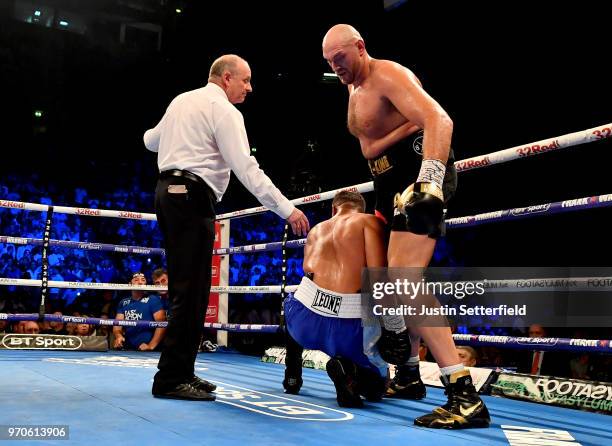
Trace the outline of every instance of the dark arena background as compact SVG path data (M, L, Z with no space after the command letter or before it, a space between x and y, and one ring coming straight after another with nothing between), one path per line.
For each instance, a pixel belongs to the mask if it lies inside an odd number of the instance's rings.
M460 173L457 194L448 206L448 219L511 209L502 219L491 214L457 223L437 245L431 265L447 267L600 268L611 267L612 239L608 234L612 215L612 78L609 3L590 1L564 4L550 1L438 2L419 0L217 2L196 0L0 0L0 318L1 440L10 439L9 426L69 426L71 442L116 440L128 444L289 444L356 443L397 444L413 440L426 444L569 444L611 444L612 384L612 327L540 327L452 326L457 344L474 346L474 368L485 370L481 391L492 413L491 429L441 432L414 427L411 419L446 401L441 389L432 383L426 401L387 399L360 409L339 409L319 351L305 361L304 386L299 395L284 395L282 383L284 361L280 293L230 293L224 318L210 322L264 325L259 331L232 326L206 328L195 369L218 385L217 404L153 400L149 390L159 353L113 349L113 329L99 320L115 320L118 302L130 296L129 287L97 287L91 284L127 284L138 271L152 284L154 271L166 267L157 222L129 216L153 213L158 157L143 146L143 133L158 123L170 101L180 93L205 86L211 63L222 54L235 53L251 64L253 93L237 108L243 113L252 154L287 198L313 197L300 207L313 225L331 217L331 202L315 195L372 180L358 142L347 130L347 89L334 77L321 52L321 39L332 25L345 22L359 29L371 57L396 61L411 69L454 121L452 146L458 161L516 147L516 156L504 163L485 161ZM278 286L282 281L282 251L236 252L225 257L224 286ZM271 212L231 219L227 248L276 242L283 238L284 221ZM261 205L233 175L228 190L215 210L218 215ZM19 203L79 208L75 213L54 212L48 239L70 243L51 245L43 262L46 213L24 209ZM297 285L302 278L303 249L288 249L286 284ZM84 287L49 288L41 308L41 282L84 282ZM123 211L128 218L94 218L95 209ZM581 141L565 145L562 135L585 131ZM83 338L77 353L59 334ZM41 338L17 342L7 337L27 334ZM373 213L374 196L367 192L367 212ZM424 344L421 360L434 361ZM603 298L610 298L612 278L608 280ZM56 321L37 318L44 313L58 316ZM111 248L81 249L104 243ZM122 246L154 248L140 252Z

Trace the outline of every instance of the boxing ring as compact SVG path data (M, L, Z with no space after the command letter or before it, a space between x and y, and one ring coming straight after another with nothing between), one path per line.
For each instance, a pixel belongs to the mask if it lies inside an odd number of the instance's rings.
M57 444L80 444L86 441L119 441L126 444L344 444L348 443L397 444L408 442L419 444L516 444L599 445L612 443L612 420L608 415L488 396L483 397L491 413L491 429L447 431L418 428L411 423L413 419L446 402L442 389L429 387L426 399L419 401L387 399L377 403L366 402L364 409L341 409L336 404L334 386L321 370L303 369L304 385L299 395L286 395L282 392L283 366L230 352L199 353L196 365L197 372L217 385L217 402L209 403L154 399L149 392L159 355L153 352L93 352L13 349L0 350L0 372L2 403L1 430L10 425L68 425L70 439ZM154 248L54 240L50 238L52 213L155 221L155 215L128 211L76 208L0 200L0 207L33 211L47 212L47 225L42 239L0 235L0 243L43 245L42 280L0 278L0 285L40 287L42 296L39 314L0 314L5 321L40 320L109 325L164 327L166 322L108 320L42 314L48 288L65 288L160 291L165 287L102 283L58 282L49 280L46 259L52 246L149 255L163 255L163 250ZM481 168L612 137L612 124L602 126L455 162L458 172ZM450 229L495 222L612 206L612 194L572 199L449 219L446 226ZM206 327L225 331L275 333L278 325L227 324L227 293L276 293L295 290L295 286L221 286L210 291L221 293L219 323L205 323ZM553 345L538 345L538 350L564 349L576 352L612 353L611 341L561 339ZM224 256L226 272L229 255L301 247L306 240L298 240L216 249L215 254ZM485 336L454 335L458 344L530 348L528 341L509 338L504 341ZM262 213L266 208L256 207L217 216L223 225L222 239L227 243L230 219ZM332 199L335 190L292 200L296 205ZM353 190L365 193L374 189L371 182L337 190ZM25 440L27 444L56 444L50 440Z
M342 409L336 406L334 386L323 371L304 369L304 385L299 395L289 397L281 392L284 366L259 362L258 358L229 353L199 354L195 370L217 385L217 402L209 403L156 399L151 397L150 390L158 355L154 353L116 353L8 351L0 355L0 374L3 384L2 424L70 425L70 443L81 444L91 441L106 443L114 440L127 445L156 444L206 445L213 444L286 445L357 444L388 445L407 444L450 444L454 445L509 444L507 435L518 430L509 426L533 427L568 432L576 440L558 444L604 445L612 442L610 416L492 397L483 397L491 413L492 428L460 431L444 431L419 428L412 425L412 419L446 402L442 389L428 388L427 398L421 401L386 399L379 403L366 403L364 409Z

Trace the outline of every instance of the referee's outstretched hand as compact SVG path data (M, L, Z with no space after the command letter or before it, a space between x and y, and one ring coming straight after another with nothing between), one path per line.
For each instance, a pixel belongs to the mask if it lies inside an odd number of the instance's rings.
M295 208L291 214L287 219L288 222L291 226L294 234L300 236L306 236L310 228L309 222L305 214L299 209Z

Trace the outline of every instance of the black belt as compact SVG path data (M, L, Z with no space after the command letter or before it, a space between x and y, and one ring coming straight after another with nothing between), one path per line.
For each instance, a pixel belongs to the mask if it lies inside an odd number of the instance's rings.
M164 179L171 177L180 177L185 178L198 184L203 186L209 196L212 203L216 203L217 199L215 194L210 186L200 177L186 170L172 169L160 173L159 178Z
M209 187L207 183L200 177L186 170L173 169L167 170L160 173L160 178L163 179L170 177L182 177L190 180L204 185L207 187Z

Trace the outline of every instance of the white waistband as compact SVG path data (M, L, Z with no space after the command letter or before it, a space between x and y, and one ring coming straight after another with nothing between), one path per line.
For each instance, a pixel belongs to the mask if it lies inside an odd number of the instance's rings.
M361 319L362 310L361 307L361 294L345 294L332 291L319 287L312 281L308 278L304 276L298 288L294 294L294 297L310 310L317 314L327 317Z

